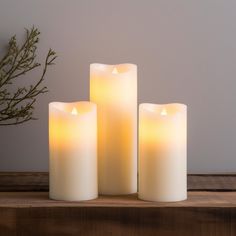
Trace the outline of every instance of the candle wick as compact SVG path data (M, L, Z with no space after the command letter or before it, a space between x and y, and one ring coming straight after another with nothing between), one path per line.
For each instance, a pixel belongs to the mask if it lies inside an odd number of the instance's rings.
M167 112L165 108L163 108L161 112L161 115L166 116L167 114Z
M77 109L74 107L71 112L72 115L77 115L78 113Z
M112 74L118 74L119 73L116 67L114 67L113 71L112 69Z

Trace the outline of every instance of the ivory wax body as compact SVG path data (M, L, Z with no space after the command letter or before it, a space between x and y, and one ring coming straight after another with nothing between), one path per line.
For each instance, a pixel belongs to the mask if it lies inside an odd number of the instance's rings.
M87 200L96 198L98 194L97 187L97 122L96 105L89 102L85 102L65 103L53 102L49 104L49 142L50 160L49 167L50 179L50 190L49 192L50 198L60 200L76 201Z
M187 198L187 173L186 169L187 155L187 107L183 104L169 104L165 105L147 104L141 104L139 108L139 198L144 200L166 202L179 201Z
M107 65L101 64L91 64L90 69L90 100L97 104L98 116L98 183L99 193L112 195L117 194L129 194L137 192L137 66L133 64Z

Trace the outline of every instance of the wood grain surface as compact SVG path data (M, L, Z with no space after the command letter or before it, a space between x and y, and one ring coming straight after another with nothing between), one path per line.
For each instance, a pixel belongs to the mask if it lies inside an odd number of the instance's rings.
M53 236L65 236L69 235L84 236L160 236L236 236L236 175L232 174L228 175L188 175L188 198L186 201L171 203L159 203L142 201L137 198L137 194L122 196L101 196L97 199L89 201L79 202L71 202L50 200L48 197L48 173L28 172L2 172L0 175L0 236L44 236L48 235Z
M236 236L236 192L190 192L187 200L182 202L170 203L157 203L141 201L137 199L137 195L109 197L103 196L95 200L84 202L66 202L49 200L47 192L2 192L0 195L0 235L6 236L17 235L27 236L28 235L38 236L50 235L54 236L79 235L86 236L95 235L104 236L108 235L121 236L150 236L154 235L169 236Z
M49 178L47 172L0 172L0 191L48 191L49 187ZM236 191L236 174L217 174L213 175L207 174L189 174L188 177L188 190L191 191Z
M193 207L210 208L214 207L223 208L236 208L236 192L199 192L188 192L188 200L183 201L168 203L149 202L147 201L139 200L137 194L114 196L99 196L99 198L93 200L78 202L73 202L54 200L49 199L48 192L0 192L0 208L36 208L40 207L43 208L48 207L52 208L57 207L83 208L98 207L104 208L109 207L124 208L128 207L139 208L162 208L169 207L180 208Z

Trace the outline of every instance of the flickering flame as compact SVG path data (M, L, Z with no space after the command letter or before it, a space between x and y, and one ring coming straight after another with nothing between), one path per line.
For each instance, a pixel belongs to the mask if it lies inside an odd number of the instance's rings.
M163 116L166 116L167 114L167 110L164 108L163 108L160 114Z
M76 108L74 107L71 112L72 115L77 115L78 113Z
M112 69L112 74L118 74L119 73L116 67L114 67L113 71Z

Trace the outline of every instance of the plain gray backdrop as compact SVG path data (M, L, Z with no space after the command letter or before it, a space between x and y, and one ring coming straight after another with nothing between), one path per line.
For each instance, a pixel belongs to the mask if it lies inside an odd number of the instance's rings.
M139 103L144 102L162 103L179 102L188 104L188 173L195 173L236 172L236 166L236 55L236 0L130 0L67 0L0 0L0 56L4 54L4 49L11 35L16 34L20 42L24 35L24 27L30 27L34 25L39 28L42 34L38 52L39 62L43 60L50 46L57 51L59 57L56 62L56 66L50 68L45 83L51 92L42 96L37 101L35 116L40 119L22 125L9 127L0 127L0 171L48 171L48 102L53 101L66 101L87 100L89 96L89 64L95 62L112 64L130 62L138 65L139 96ZM32 81L36 80L40 74L40 69L30 74L24 79ZM25 82L18 80L19 85Z

